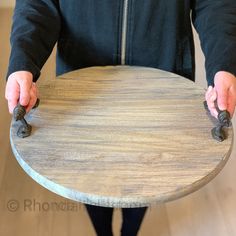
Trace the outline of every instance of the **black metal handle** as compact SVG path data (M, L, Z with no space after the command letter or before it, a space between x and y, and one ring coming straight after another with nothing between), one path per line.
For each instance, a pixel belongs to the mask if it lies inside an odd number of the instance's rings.
M220 110L218 107L217 102L215 102L215 106L217 110L218 114L218 120L215 119L216 127L214 127L211 131L212 137L218 141L222 142L223 141L227 138L227 135L224 129L224 127L229 127L231 124L230 113L226 110ZM207 111L208 111L208 115L212 117L206 101L204 101L204 106Z
M14 108L13 112L13 116L15 120L16 121L20 121L21 123L21 124L18 129L17 134L18 137L24 138L30 136L32 129L31 125L28 124L24 117L26 113L26 108L18 103L18 105ZM40 101L38 98L33 108L31 109L35 109L39 105Z

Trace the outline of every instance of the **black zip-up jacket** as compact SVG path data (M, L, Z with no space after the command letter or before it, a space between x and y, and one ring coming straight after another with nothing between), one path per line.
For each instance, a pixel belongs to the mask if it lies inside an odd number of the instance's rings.
M10 59L8 74L20 70L31 71L35 82L38 78L42 67L49 56L57 41L57 75L73 70L85 67L94 66L126 64L153 67L170 71L194 80L194 52L193 37L191 27L191 19L200 36L201 43L206 59L206 69L208 84L212 86L214 76L217 71L224 70L236 75L236 0L16 0L11 38L12 49Z

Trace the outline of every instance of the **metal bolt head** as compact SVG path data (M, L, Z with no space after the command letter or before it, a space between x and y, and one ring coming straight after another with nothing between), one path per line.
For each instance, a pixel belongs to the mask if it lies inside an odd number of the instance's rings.
M13 112L13 116L16 121L23 119L26 113L26 111L25 107L19 104L14 108Z
M230 113L226 110L222 110L224 111L220 111L218 115L218 119L221 125L228 127L230 126Z
M17 136L21 138L24 138L30 136L32 129L32 127L28 124L27 126L23 125L20 126L17 132Z
M218 126L214 127L211 131L212 137L218 141L221 142L225 140L226 139L226 135L223 129L223 126Z

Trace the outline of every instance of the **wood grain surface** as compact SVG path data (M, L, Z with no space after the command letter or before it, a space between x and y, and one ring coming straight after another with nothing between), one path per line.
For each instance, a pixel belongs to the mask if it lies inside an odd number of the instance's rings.
M228 131L228 139L221 143L212 139L210 132L213 125L206 113L202 104L204 97L204 89L184 78L174 74L151 68L122 66L94 67L71 72L52 80L40 83L40 92L41 104L37 109L30 112L27 116L27 120L33 127L33 132L31 136L24 139L18 138L16 134L18 123L12 121L10 136L12 148L17 160L24 170L37 182L53 192L73 200L95 205L111 207L139 207L161 202L165 202L181 197L198 189L207 183L220 172L228 159L232 150L233 136L232 127Z

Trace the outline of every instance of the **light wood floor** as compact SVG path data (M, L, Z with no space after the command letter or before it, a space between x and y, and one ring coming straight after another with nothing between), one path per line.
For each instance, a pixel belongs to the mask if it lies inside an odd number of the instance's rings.
M0 85L0 235L7 236L65 236L91 236L95 235L86 212L81 204L77 204L71 201L67 201L67 207L73 204L74 208L70 208L63 210L51 206L47 211L49 204L64 204L66 200L52 193L40 186L29 177L23 171L16 161L11 151L9 141L9 126L11 118L8 113L4 97L5 77L10 48L9 43L9 39L12 10L4 10L0 9L0 74L1 78ZM229 161L221 173L210 183L198 191L184 198L166 204L155 206L149 209L146 215L139 236L145 236L232 236L236 235L236 187L235 183L236 153L235 147ZM52 57L45 66L40 80L54 77L54 61ZM121 219L119 210L115 210L113 225L114 227L115 236L119 236L119 230ZM31 202L33 206L23 208ZM205 84L200 79L199 83ZM18 203L19 209L15 203ZM15 208L16 212L12 212Z

